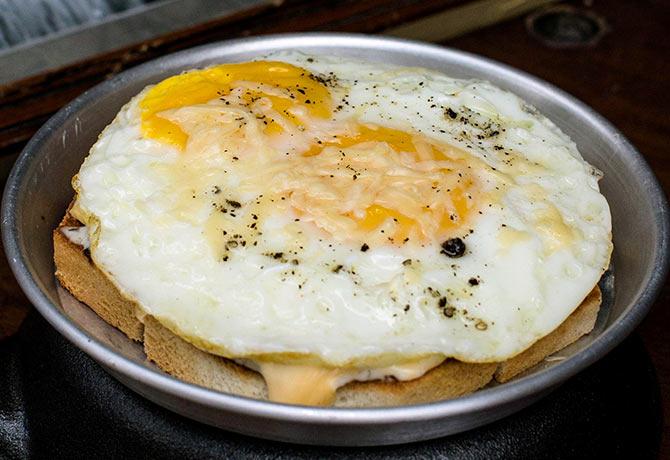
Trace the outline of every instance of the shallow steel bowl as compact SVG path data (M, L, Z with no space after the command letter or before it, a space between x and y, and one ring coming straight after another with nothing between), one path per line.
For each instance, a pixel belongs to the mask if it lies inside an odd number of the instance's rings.
M664 280L668 264L668 208L662 189L642 157L620 132L590 108L547 83L490 60L441 47L386 38L332 34L301 34L263 37L222 42L170 55L128 70L84 93L52 117L34 136L17 161L7 183L2 205L2 225L4 246L13 271L27 295L44 317L59 331L123 383L154 402L193 419L233 431L271 439L303 443L339 445L393 444L432 438L459 432L499 419L526 406L600 358L625 338L646 314ZM54 273L51 233L58 223L73 195L70 181L95 139L124 103L146 86L183 70L221 62L246 60L271 51L287 49L360 58L375 61L433 68L455 77L486 79L521 96L545 114L575 141L585 158L606 174L600 185L612 208L614 246L613 267L600 284L606 296L594 331L560 353L565 359L545 362L518 379L456 399L415 406L357 409L317 408L278 404L221 393L180 381L147 363L139 345L133 343L86 308L59 292Z

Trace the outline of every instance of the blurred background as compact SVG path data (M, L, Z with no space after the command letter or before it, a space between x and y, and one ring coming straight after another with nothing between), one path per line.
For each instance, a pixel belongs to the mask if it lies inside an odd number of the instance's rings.
M9 48L44 37L52 37L60 32L66 32L77 26L90 26L98 22L103 21L120 13L128 11L151 2L151 0L56 0L52 1L38 0L7 0L2 2L2 10L0 44L0 48Z
M37 129L55 112L85 90L123 70L168 53L224 39L283 32L333 31L381 34L436 43L492 58L540 77L581 99L617 126L645 156L666 189L670 191L670 58L670 2L663 0L589 0L567 1L543 0L341 0L0 0L0 176L3 182L19 152ZM591 412L579 413L579 404L573 404L575 414L552 415L558 430L566 430L555 452L557 457L575 457L588 443L614 457L670 458L670 436L663 415L670 413L670 341L666 340L670 319L670 289L667 284L653 309L636 333L604 362L585 372L584 389L592 402L604 395ZM46 415L38 404L27 402L28 386L22 366L35 353L25 336L49 329L30 308L3 260L0 264L0 458L38 457L54 446L61 446L56 456L68 457L72 452L34 427L48 427L47 421L69 416L65 408L55 406L56 415ZM492 445L507 446L524 438L502 440L505 430L492 428L452 440L453 445L495 440ZM565 384L563 398L554 404L570 407L559 401L580 401L573 388ZM290 457L298 451L268 449L266 457L281 456ZM568 431L571 420L590 436ZM406 454L422 452L420 446L403 450ZM74 353L62 339L58 346ZM539 424L548 422L539 416L533 420ZM193 428L184 428L194 440ZM257 442L243 439L237 445Z

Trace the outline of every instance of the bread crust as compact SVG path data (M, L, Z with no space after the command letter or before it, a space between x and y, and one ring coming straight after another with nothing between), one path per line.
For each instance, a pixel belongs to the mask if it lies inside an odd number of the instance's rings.
M104 320L124 333L131 339L143 343L145 355L166 372L182 380L219 391L260 399L267 399L267 388L261 375L228 359L203 351L174 334L151 315L144 315L136 303L123 297L111 281L95 266L86 250L68 239L62 232L63 227L82 226L68 211L53 235L56 276L63 287L88 306ZM453 398L473 392L496 380L506 382L591 331L595 323L601 300L600 290L597 285L571 316L554 331L520 354L502 363L466 363L450 359L415 380L398 382L390 381L352 382L338 389L334 406L346 407L368 407L391 406L423 403Z
M118 290L109 280L93 263L82 247L71 242L60 230L64 227L72 227L81 226L81 223L67 213L60 225L53 233L54 249L55 274L61 285L80 301L86 304L98 314L105 321L123 332L134 341L142 341L144 333L143 323L138 319L139 308L135 303L124 298Z

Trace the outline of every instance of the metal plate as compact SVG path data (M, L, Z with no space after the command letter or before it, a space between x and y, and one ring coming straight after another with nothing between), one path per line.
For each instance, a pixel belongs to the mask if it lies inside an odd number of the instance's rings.
M138 393L171 410L200 421L237 432L272 439L302 443L340 445L394 444L438 437L483 425L527 406L571 376L603 356L631 332L648 311L665 278L668 266L668 209L664 194L648 165L621 133L587 106L541 80L486 59L436 46L386 38L333 34L301 34L272 36L223 42L171 55L129 70L83 94L48 121L27 145L8 179L2 206L2 224L4 247L18 281L44 317L66 337L105 367L110 373ZM101 130L109 123L122 105L145 86L186 69L222 62L246 60L271 51L288 49L361 58L368 60L434 68L455 77L486 79L521 96L545 114L575 141L585 158L606 174L600 185L612 208L616 284L611 275L603 281L607 299L595 331L560 353L563 359L543 363L521 378L456 399L414 406L357 409L319 408L278 404L225 394L182 382L159 371L127 346L129 341L105 324L97 324L97 331L73 309L62 305L53 273L51 234L72 197L70 181Z

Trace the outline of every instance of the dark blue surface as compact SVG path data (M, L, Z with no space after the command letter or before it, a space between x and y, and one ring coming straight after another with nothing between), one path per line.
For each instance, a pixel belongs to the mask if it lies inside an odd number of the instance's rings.
M62 338L39 315L32 313L17 336L0 344L0 458L163 458L167 459L244 458L258 459L349 458L373 459L390 458L536 459L543 458L657 458L660 441L662 420L658 383L651 362L638 337L634 335L601 361L569 381L542 401L506 419L469 432L436 440L408 445L376 448L340 448L299 446L255 439L218 430L171 413L131 392L107 374L89 358Z

